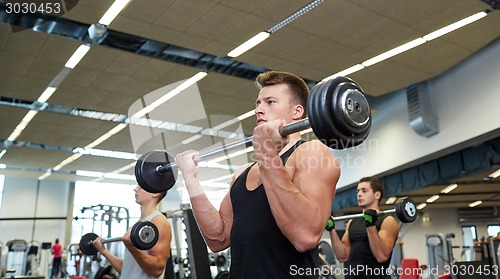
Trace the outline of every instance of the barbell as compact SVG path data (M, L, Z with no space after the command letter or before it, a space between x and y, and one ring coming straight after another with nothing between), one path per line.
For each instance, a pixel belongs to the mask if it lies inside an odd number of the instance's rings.
M417 217L417 210L415 204L411 198L407 197L402 197L397 200L393 209L386 210L378 212L378 215L389 214L395 213L397 217L401 222L406 223L410 223L415 221ZM345 220L349 219L362 218L364 214L360 213L361 214L356 214L332 217L333 221L338 221Z
M133 245L137 248L141 250L147 250L152 248L157 243L159 236L158 230L156 226L153 222L147 221L139 221L132 226L130 233L130 238ZM96 255L98 251L92 242L99 236L94 233L86 233L81 239L79 243L80 250L86 255ZM102 240L102 244L106 243L122 241L122 237L117 237L115 238L107 238Z
M280 127L279 132L283 137L306 129L311 128L318 139L332 149L342 149L356 146L362 143L369 134L371 126L371 112L369 104L361 88L351 79L344 77L337 77L318 83L312 88L307 103L308 117L298 121ZM135 174L138 184L146 191L152 193L164 192L174 186L177 178L177 165L172 157L165 150L155 150L143 154L135 164ZM251 144L253 137L248 137L203 153L194 158L195 162L206 161L224 156Z

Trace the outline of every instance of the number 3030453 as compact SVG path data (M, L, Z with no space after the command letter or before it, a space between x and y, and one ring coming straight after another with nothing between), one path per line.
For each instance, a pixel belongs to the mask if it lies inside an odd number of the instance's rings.
M58 14L62 12L61 3L15 3L7 2L5 4L6 8L5 12L8 14L14 13L15 14L31 14L35 13L54 14Z

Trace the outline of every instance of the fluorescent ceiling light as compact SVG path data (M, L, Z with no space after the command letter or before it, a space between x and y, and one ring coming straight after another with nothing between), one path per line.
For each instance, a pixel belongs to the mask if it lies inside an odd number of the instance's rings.
M82 148L78 147L73 150L73 153L85 155L89 155L105 157L120 159L124 159L135 160L137 159L137 155L134 153L132 153L117 151L99 149L87 148Z
M37 113L38 112L34 110L30 110L23 118L19 124L16 127L7 140L10 141L15 141L15 139L19 136L29 123L34 117Z
M109 25L116 17L126 6L130 1L131 0L116 0L105 13L99 21L100 24L105 25Z
M252 111L249 111L237 117L237 119L241 121L247 118L255 115L255 110L250 110Z
M459 186L456 184L451 184L445 188L442 191L441 189L441 193L442 193L446 194L450 192Z
M380 62L387 59L397 55L408 50L418 46L426 42L426 40L422 38L418 38L414 40L402 45L383 53L365 61L361 63L363 66L367 67Z
M117 173L104 173L103 176L104 178L111 179L124 180L128 180L135 181L136 179L134 175L129 175Z
M426 207L427 204L426 203L422 203L420 204L416 207L418 210L420 210Z
M7 165L6 167L6 164L0 164L0 169L6 169ZM0 155L0 157L1 157L1 156Z
M67 62L66 61L65 67L72 69L76 66L87 53L90 49L90 46L82 44L74 53Z
M482 204L482 201L478 200L479 201L476 201L472 203L471 203L467 206L471 207L474 207L479 205Z
M384 203L387 204L392 204L396 201L396 197L393 196L393 197L388 198L386 202Z
M256 35L245 42L228 53L227 56L232 57L237 57L254 47L262 42L267 39L270 35L270 33L266 32L261 32Z
M428 34L422 37L427 41L429 41L439 37L465 26L482 18L486 16L487 14L486 12L482 11L475 14L456 22L437 30Z
M49 176L50 176L51 172L50 170L44 173L44 174L39 177L38 176L38 180L43 180Z
M50 86L46 88L42 94L37 100L39 102L46 102L52 95L56 90L58 88L54 87L50 87Z
M79 154L73 154L73 155L67 158L60 163L52 169L57 170L58 170L65 166L69 164L83 155Z
M432 196L426 200L427 203L431 203L437 200L438 198L439 200L439 195L434 195Z
M183 91L191 86L208 75L208 72L199 72L192 77L188 79L172 90L156 100L154 102L135 113L131 118L140 118L144 116L172 98Z
M358 65L351 66L351 67L341 71L337 73L327 77L322 80L322 81L326 81L334 78L340 76L346 76L353 73L361 70L365 68L365 66L361 64L356 64Z
M500 169L498 169L498 170L490 174L489 177L494 179L495 178L496 178L500 176Z
M0 158L1 158L6 154L7 150L5 149L3 149L0 153Z
M111 137L112 136L121 131L127 127L127 124L118 124L118 125L91 143L84 147L86 149L91 149L100 144Z
M103 177L104 174L101 172L91 171L81 170L77 170L76 173L76 175L81 176L90 177L94 177L98 178Z

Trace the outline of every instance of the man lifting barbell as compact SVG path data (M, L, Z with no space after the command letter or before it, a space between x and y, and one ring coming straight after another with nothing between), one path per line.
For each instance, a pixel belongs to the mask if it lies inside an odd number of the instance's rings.
M329 218L327 224L326 228L329 232L333 250L338 260L344 263L345 278L392 278L387 273L393 249L399 233L399 227L397 221L392 215L380 214L379 205L380 201L383 196L383 185L378 179L371 177L364 177L358 182L357 191L357 195L358 205L364 210L363 214L349 216L345 216L346 218ZM395 209L386 213L394 211L400 220L405 223L414 221L416 217L416 209L413 203L410 199L400 199L396 205ZM351 217L346 226L345 232L341 241L335 229L334 220L347 219L347 217Z
M97 250L102 255L106 258L114 269L121 274L120 279L144 279L163 278L167 260L170 255L170 245L172 237L170 224L167 219L157 208L159 203L166 195L166 191L158 193L151 193L146 191L138 185L134 190L136 202L140 205L141 215L141 221L136 224L120 238L116 239L104 239L95 235L84 236L81 241L84 247L90 249L89 253L93 253L93 249ZM122 240L126 248L123 260L111 254L106 248L103 243L114 241ZM88 244L90 240L92 245ZM147 249L145 252L141 249Z
M209 202L198 180L196 163L204 156L195 151L187 151L176 156L176 163L182 172L197 222L208 246L215 252L231 247L231 259L230 278L315 278L310 274L291 274L298 268L311 270L319 265L317 246L324 228L324 221L329 214L340 172L339 164L326 145L339 149L359 144L367 137L371 122L369 108L360 88L347 78L341 78L315 86L308 101L309 91L304 81L291 73L270 71L259 75L256 80L260 88L256 104L257 125L253 132L252 142L256 163L245 165L235 172L229 193L224 197L218 210ZM316 135L321 140L303 141L299 133L303 126L283 132L296 123L303 123L308 109L309 121ZM148 173L147 164L141 163L136 173L147 182L158 185L154 180L159 177L146 177L140 174Z

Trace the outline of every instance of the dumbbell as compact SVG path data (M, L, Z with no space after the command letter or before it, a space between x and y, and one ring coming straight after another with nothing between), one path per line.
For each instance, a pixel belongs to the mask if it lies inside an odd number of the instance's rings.
M397 217L401 222L406 223L410 223L415 221L417 217L417 210L415 205L412 199L408 197L402 197L397 200L395 204L395 208L383 211L378 212L378 215L395 213ZM358 218L362 218L364 214L360 213L361 214L343 215L345 216L332 217L333 220L336 221L351 219Z
M157 243L159 236L158 230L156 226L153 222L147 221L139 221L133 225L130 234L130 238L133 245L137 248L141 250L147 250L152 248ZM98 251L95 247L92 242L99 236L94 233L86 233L81 239L79 243L80 250L86 255L95 255ZM102 244L106 243L122 241L122 237L117 237L116 238L112 238L102 239Z

